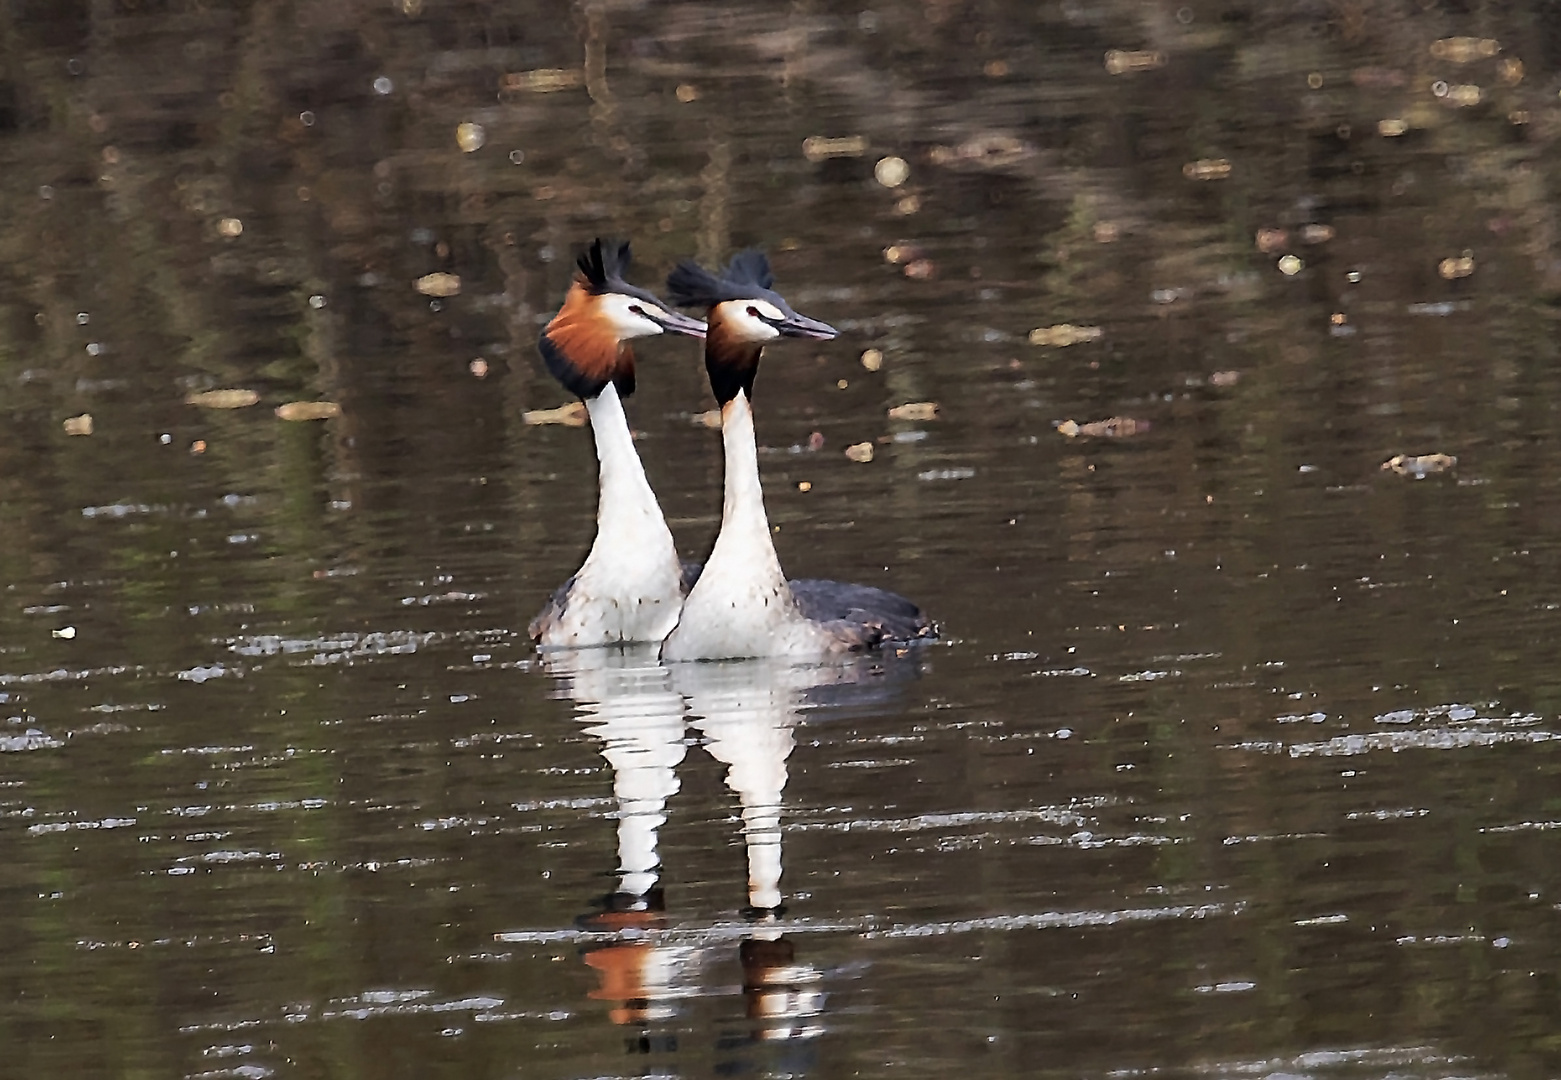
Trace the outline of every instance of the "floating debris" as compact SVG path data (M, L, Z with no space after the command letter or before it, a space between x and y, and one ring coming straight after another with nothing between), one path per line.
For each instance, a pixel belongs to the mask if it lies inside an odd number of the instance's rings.
M874 445L870 442L861 442L847 447L844 452L849 460L860 463L867 463L873 460L875 452Z
M1445 104L1455 107L1469 107L1479 104L1483 96L1480 86L1469 84L1449 84L1441 80L1431 83L1431 91L1434 96L1442 100Z
M241 235L244 229L243 223L239 218L227 217L220 220L217 227L219 234L228 238L235 238Z
M797 483L796 487L799 492L806 493L812 491L812 485L810 481L803 480Z
M320 420L340 416L341 410L339 403L327 401L294 401L275 407L275 415L282 420L296 422Z
M1229 387L1234 386L1238 383L1241 373L1236 370L1224 370L1211 373L1209 383L1216 387Z
M414 283L418 292L429 297L444 298L454 296L460 293L462 285L460 277L454 273L436 272L421 277Z
M1438 263L1438 273L1443 279L1450 280L1465 278L1471 276L1475 269L1475 261L1471 250L1465 250L1460 256L1445 258Z
M1255 237L1255 244L1258 251L1267 254L1283 250L1288 246L1289 235L1287 230L1279 228L1265 228L1257 230Z
M1039 346L1062 347L1098 340L1103 336L1103 328L1096 326L1082 326L1065 323L1049 327L1033 329L1028 335L1027 339L1030 344Z
M1227 179L1231 173L1232 167L1230 160L1220 158L1214 159L1201 159L1184 164L1182 171L1185 177L1197 181L1209 181Z
M200 392L190 392L184 399L185 404L212 409L237 409L256 405L260 400L259 392L247 389L216 389Z
M803 141L803 154L809 162L819 162L833 158L859 157L866 153L869 143L865 136L856 135L833 138L821 136L812 136Z
M486 133L483 126L473 122L465 122L458 125L456 131L456 141L459 148L466 153L471 153L481 148L486 142Z
M699 89L692 84L684 83L677 86L675 92L676 99L681 103L687 104L698 100L700 93Z
M1287 276L1293 276L1299 273L1304 267L1304 262L1295 255L1286 255L1277 260L1277 267L1281 273Z
M66 436L89 436L93 434L94 426L93 416L89 413L85 413L67 418L63 421L63 428Z
M205 453L207 449L207 441L198 439L192 442L188 451L193 455L200 455Z
M1167 58L1164 52L1150 50L1110 50L1105 54L1104 62L1107 73L1114 76L1134 72L1157 69L1165 65Z
M1525 71L1523 62L1515 58L1510 58L1500 61L1497 66L1498 76L1505 85L1515 85L1521 82L1524 77Z
M1012 135L990 132L972 136L954 147L935 145L928 153L928 159L933 165L948 166L973 166L981 168L1002 168L1016 163L1032 155L1034 151L1030 145Z
M865 370L875 372L882 368L884 357L883 351L875 348L866 349L861 355L860 361Z
M522 419L525 424L535 426L554 424L575 427L584 426L587 420L587 409L582 401L574 401L553 409L533 410L522 413ZM719 427L719 413L715 413L716 421L714 426ZM703 417L710 414L699 414Z
M936 266L931 259L924 258L912 260L904 265L902 272L905 277L914 280L928 280L936 276Z
M1379 468L1383 471L1392 471L1400 475L1410 476L1416 479L1422 479L1429 475L1445 472L1456 467L1458 459L1454 456L1441 453L1414 456L1398 454L1383 463Z
M1067 437L1100 437L1113 438L1126 437L1149 430L1151 426L1149 421L1123 417L1112 417L1104 420L1080 424L1070 419L1064 421L1057 425L1057 431Z
M903 404L889 409L887 414L890 419L917 421L931 420L937 418L941 407L935 402L923 401Z
M1435 41L1429 47L1431 55L1436 59L1449 61L1458 64L1463 64L1495 56L1502 50L1497 40L1468 37L1451 37Z
M1396 137L1404 135L1409 129L1409 125L1406 120L1399 118L1386 118L1379 121L1377 125L1378 134L1384 137Z
M575 88L584 85L584 72L577 69L536 69L528 71L513 73L506 73L501 80L501 89L508 91L525 91L537 93L551 93Z
M923 257L924 249L918 245L911 243L897 243L884 248L883 253L884 260L892 265L901 265Z
M910 172L909 166L903 158L896 156L887 156L878 161L874 170L875 179L884 187L892 189L900 186L909 178Z
M51 637L64 640L72 640L78 635L75 626L66 626L62 628L51 630Z
M1316 245L1328 242L1336 236L1335 228L1327 224L1310 223L1302 227L1299 232L1300 241L1307 245Z
M471 374L478 379L482 379L486 377L490 370L490 366L485 359L480 357L473 360L469 363L468 368Z

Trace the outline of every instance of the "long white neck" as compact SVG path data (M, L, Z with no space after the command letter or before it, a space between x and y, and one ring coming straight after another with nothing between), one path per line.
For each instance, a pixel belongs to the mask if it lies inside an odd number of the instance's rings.
M659 524L669 543L671 538L654 493L647 480L616 387L610 383L599 394L586 402L598 459L600 494L597 515L598 531L593 550L604 543L616 543L628 529L644 529L645 518Z
M596 535L590 551L575 579L563 614L545 635L541 644L552 647L575 647L623 642L660 642L676 623L681 605L681 572L675 544L644 471L615 386L609 384L600 394L586 402L599 461L599 497Z
M701 576L686 599L681 620L664 645L662 658L672 660L732 658L820 653L829 647L824 635L800 615L774 549L760 482L752 412L745 392L740 392L722 408L722 432L725 455L724 499L721 529Z
M711 559L712 565L728 551L756 561L749 565L754 578L774 579L784 586L784 578L774 546L765 508L758 466L757 449L752 410L745 393L741 392L722 409L722 435L725 461L723 511L721 528Z

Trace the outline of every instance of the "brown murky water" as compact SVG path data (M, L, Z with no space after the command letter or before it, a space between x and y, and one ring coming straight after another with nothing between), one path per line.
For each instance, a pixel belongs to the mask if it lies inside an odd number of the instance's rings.
M13 3L0 20L0 973L0 1076L251 1077L982 1076L1552 1077L1561 1072L1561 715L1561 460L1556 330L1561 301L1561 13L1554 4L965 3L465 4ZM634 237L639 281L654 287L676 258L765 245L795 306L846 329L840 341L772 349L756 397L770 512L787 571L892 586L944 621L944 644L837 666L662 665L633 653L537 658L519 630L588 544L595 501L588 433L525 419L567 401L534 358L535 332L563 295L574 247L601 233ZM719 512L720 458L694 343L649 342L630 412L652 482L690 556L708 547ZM289 422L275 408L332 401L338 416ZM746 911L783 899L778 921Z

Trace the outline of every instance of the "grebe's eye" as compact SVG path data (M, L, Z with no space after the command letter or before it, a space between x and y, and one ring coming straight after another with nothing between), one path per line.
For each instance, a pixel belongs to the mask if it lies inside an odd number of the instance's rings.
M749 305L747 309L747 314L752 317L757 318L762 318L760 311L754 306Z
M631 304L628 309L633 314L643 316L646 314L640 305L635 304Z

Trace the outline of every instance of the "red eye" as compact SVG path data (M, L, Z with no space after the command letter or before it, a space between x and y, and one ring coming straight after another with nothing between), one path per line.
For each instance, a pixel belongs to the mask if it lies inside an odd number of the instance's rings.
M643 316L645 313L639 305L630 305L629 311L634 314Z
M755 306L749 306L747 309L747 314L752 317L757 318L762 318L760 311Z

